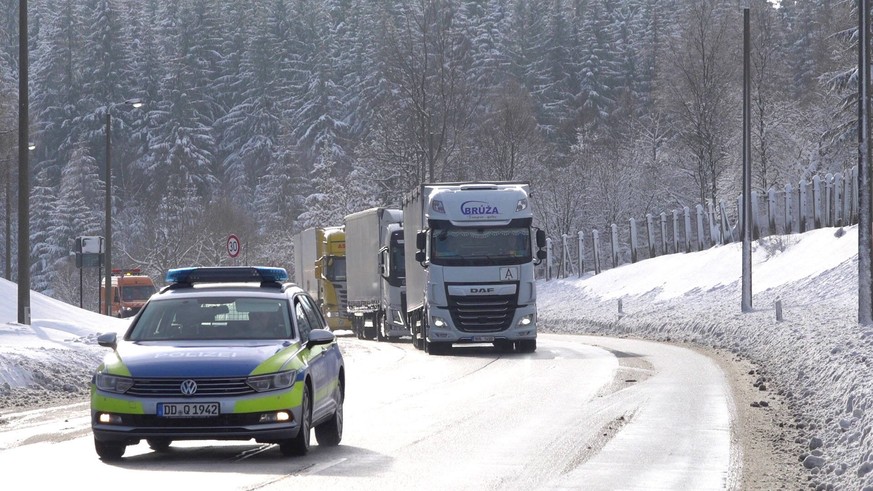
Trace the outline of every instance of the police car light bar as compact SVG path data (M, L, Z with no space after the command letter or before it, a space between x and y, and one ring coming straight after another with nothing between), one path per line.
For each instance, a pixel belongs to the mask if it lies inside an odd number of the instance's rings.
M233 282L283 282L288 280L287 271L283 268L254 266L256 267L200 267L169 269L164 280L168 283L210 283Z

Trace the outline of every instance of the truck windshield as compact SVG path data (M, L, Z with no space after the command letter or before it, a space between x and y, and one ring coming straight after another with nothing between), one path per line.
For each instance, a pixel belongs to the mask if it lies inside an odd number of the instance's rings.
M329 257L326 262L325 277L332 282L339 282L346 281L346 261L345 257L337 256Z
M151 295L155 293L155 287L151 285L133 285L129 286L122 286L120 289L121 301L141 301L148 300Z
M529 227L477 228L452 227L448 228L433 229L431 233L431 263L439 265L482 265L505 264L522 264L532 260L530 231Z

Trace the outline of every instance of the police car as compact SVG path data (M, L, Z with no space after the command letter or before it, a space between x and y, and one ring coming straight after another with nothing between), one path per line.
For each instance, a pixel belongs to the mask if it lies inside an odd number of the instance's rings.
M284 268L251 267L173 268L166 275L167 286L149 300L120 339L114 332L101 335L97 343L111 349L91 380L91 418L96 453L105 461L121 459L127 446L145 440L154 451L166 451L174 440L252 440L276 444L283 455L306 455L313 427L319 445L336 446L342 438L345 374L342 353L311 296L289 282Z

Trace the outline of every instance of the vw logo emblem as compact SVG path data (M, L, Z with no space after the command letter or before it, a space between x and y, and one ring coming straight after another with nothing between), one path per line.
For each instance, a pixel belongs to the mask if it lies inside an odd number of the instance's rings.
M197 383L193 380L189 379L182 382L180 388L183 395L194 395L197 390Z

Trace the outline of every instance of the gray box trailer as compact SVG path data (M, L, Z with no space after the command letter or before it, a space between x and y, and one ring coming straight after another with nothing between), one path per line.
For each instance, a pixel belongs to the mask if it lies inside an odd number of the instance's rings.
M358 338L384 340L410 335L405 323L405 278L404 247L401 210L377 207L350 214L345 217L348 303L348 310L352 320L352 328Z
M323 238L323 234L320 228L310 228L297 233L292 237L292 241L294 249L294 282L299 286L310 294L316 300L320 299L319 284L315 275L315 265L319 257L320 248L319 244Z

